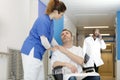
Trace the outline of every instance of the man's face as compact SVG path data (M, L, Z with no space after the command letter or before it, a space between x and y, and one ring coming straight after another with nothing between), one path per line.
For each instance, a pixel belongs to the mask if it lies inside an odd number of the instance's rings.
M95 37L99 36L100 32L99 34L99 29L96 29L93 34L95 35L93 36L97 36Z
M61 38L63 43L67 42L72 41L72 37L69 31L63 31L61 34Z

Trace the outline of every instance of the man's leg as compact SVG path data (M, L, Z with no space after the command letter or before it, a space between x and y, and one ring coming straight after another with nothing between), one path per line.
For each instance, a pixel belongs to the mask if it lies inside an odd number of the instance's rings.
M75 76L73 76L68 79L69 80L77 80Z
M99 67L96 67L95 63L94 66L95 72L99 73L98 72Z
M56 80L63 80L63 74L57 74L53 75L55 79Z

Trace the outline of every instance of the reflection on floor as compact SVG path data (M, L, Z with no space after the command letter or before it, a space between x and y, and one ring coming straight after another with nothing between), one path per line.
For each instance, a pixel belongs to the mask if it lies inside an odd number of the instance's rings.
M116 79L110 76L101 76L101 80L114 80Z

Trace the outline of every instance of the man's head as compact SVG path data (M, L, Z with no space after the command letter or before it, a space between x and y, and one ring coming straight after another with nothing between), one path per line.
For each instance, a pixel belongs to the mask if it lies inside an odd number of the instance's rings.
M94 29L93 31L93 35L97 37L98 35L99 37L100 31L99 29L98 29Z
M67 29L63 29L61 34L61 38L63 43L72 42L72 32L71 31Z

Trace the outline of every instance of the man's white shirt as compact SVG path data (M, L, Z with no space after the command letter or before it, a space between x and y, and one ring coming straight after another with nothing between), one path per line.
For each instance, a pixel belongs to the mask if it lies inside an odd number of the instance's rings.
M68 57L64 54L57 50L58 51L53 52L51 60L51 62L52 66L54 62L57 61L63 62L67 62L77 67L78 71L78 72L82 72L82 68L81 65L78 64L73 61ZM72 48L66 49L68 50L74 54L83 58L84 56L83 51L81 47L77 47L73 46Z

